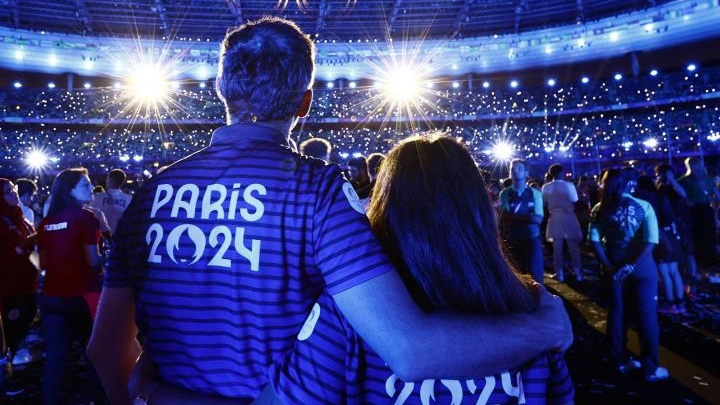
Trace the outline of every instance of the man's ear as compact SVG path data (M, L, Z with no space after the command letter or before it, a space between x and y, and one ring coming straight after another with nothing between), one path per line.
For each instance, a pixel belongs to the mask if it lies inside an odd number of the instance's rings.
M303 97L302 101L296 113L296 117L305 117L309 112L311 105L313 97L313 93L312 89L308 89L305 93Z

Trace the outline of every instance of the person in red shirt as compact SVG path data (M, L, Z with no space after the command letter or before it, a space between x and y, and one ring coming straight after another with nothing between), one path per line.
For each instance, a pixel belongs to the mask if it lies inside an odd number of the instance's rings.
M37 290L38 271L29 258L35 246L36 235L33 226L25 219L19 203L17 188L9 179L0 178L0 186L2 193L0 200L0 307L2 311L0 317L3 323L7 348L14 354L32 322L36 311L36 305L35 294Z
M39 225L38 244L41 266L46 271L40 302L46 346L46 355L42 378L43 404L59 404L61 388L70 347L73 338L86 342L90 335L92 324L89 306L83 295L88 293L99 292L101 287L101 256L98 250L100 234L100 224L94 213L82 207L92 199L92 185L85 168L63 170L54 180L51 192L51 202L48 213Z

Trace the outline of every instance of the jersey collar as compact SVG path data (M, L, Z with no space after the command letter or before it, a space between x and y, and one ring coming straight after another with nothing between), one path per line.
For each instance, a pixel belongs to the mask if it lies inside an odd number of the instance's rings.
M220 127L213 132L210 144L214 146L221 144L230 144L255 141L264 142L272 142L284 146L288 146L288 137L276 129L261 125L244 123L239 123Z

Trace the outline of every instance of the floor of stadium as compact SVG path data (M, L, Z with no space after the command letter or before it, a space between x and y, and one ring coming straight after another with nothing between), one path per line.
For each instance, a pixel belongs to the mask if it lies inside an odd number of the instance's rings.
M670 371L671 379L657 383L647 383L639 376L619 376L608 363L608 351L604 343L606 311L606 301L597 273L584 269L585 279L581 282L570 280L560 283L546 276L546 287L563 297L573 325L575 340L566 357L576 389L575 404L720 404L720 339L720 283L716 283L720 268L712 268L703 272L703 277L696 285L694 293L686 303L687 313L673 315L659 314L660 328L660 363ZM16 367L10 379L8 393L0 401L4 405L26 405L40 403L40 388L42 364L42 342L37 325L26 341L26 351L18 354L37 359ZM75 344L64 396L66 405L89 405L95 389L86 371L81 345ZM639 355L639 346L635 329L631 324L629 347L632 352ZM586 268L597 268L587 261ZM546 264L551 263L546 256Z

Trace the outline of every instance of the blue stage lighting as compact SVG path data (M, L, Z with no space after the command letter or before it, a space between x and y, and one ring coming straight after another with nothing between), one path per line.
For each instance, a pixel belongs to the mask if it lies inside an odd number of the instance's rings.
M658 70L654 69L650 71L650 75L653 76L653 77L658 75Z
M582 77L581 81L584 85L585 84L589 83L590 79L587 77Z

